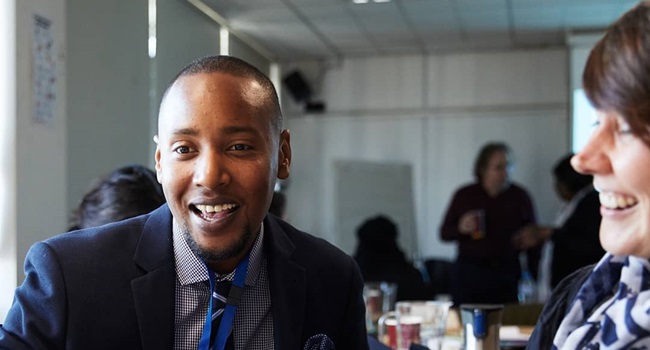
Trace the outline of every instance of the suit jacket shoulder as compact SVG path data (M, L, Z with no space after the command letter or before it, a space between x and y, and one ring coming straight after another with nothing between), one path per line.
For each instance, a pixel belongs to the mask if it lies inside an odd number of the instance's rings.
M171 215L168 208L164 206L152 213L132 219L95 228L65 233L33 245L27 255L25 263L25 282L15 291L15 300L0 331L0 348L19 349L170 349L173 341L174 275L173 249L171 242Z
M357 265L351 257L323 239L314 237L297 229L269 214L265 221L265 249L267 253L274 325L276 349L302 349L311 337L325 336L331 340L337 348L348 349L368 349L365 325L365 307L362 294L363 282Z

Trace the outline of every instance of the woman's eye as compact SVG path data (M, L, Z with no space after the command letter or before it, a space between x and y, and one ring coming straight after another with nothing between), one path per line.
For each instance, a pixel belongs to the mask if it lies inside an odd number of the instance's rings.
M632 133L632 130L629 124L627 123L620 123L619 126L619 133L624 134L628 134Z

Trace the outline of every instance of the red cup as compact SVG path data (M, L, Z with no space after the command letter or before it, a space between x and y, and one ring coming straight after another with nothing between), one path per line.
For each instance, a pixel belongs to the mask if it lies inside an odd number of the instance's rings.
M476 240L484 238L486 233L485 226L485 211L482 209L478 209L471 212L473 213L473 217L475 221L475 226L476 228L471 234L472 239Z
M393 319L387 320L385 325L387 330L386 338L381 340L390 347L395 350L409 349L411 343L420 343L420 323L418 319L414 318L404 318L398 327L397 321ZM400 333L400 337L398 337L398 328ZM398 340L400 345L398 348Z

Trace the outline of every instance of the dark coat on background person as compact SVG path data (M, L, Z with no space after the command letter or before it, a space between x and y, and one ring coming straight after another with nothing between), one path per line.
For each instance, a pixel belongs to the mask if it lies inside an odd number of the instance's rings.
M537 223L531 198L525 189L515 184L511 184L496 197L490 196L480 183L474 183L459 188L454 194L445 214L440 230L440 238L444 241L456 241L458 245L458 254L452 269L451 280L453 301L456 305L467 303L502 303L517 302L518 281L522 273L519 257L520 252L512 243L513 236L525 226ZM469 235L460 233L458 229L458 223L462 215L471 210L484 210L485 236L476 240ZM541 248L532 248L525 251L527 257L528 269L534 276L537 272Z
M0 331L0 349L20 350L25 349L142 349L149 350L172 349L174 340L175 264L172 240L172 216L166 204L151 213L117 223L58 236L36 244L28 252L25 265L26 280L16 291L14 303ZM306 234L272 216L267 216L264 222L265 229L263 246L268 260L269 286L272 304L275 349L301 349L310 337L325 334L339 349L367 349L361 276L353 259L325 241Z
M358 245L354 257L358 264L365 282L379 282L383 281L397 283L396 300L419 300L430 299L421 274L406 258L397 243L398 229L391 220L383 216L378 216L364 222L357 230Z
M593 189L578 202L573 212L561 228L554 230L552 235L553 247L553 257L551 265L551 287L557 286L562 279L582 267L596 263L602 258L605 252L600 243L599 236L599 230L601 218L600 213L600 204L598 193Z

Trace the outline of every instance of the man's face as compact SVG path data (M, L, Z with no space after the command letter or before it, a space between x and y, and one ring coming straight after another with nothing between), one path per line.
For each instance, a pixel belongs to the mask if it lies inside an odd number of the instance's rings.
M156 170L171 211L175 219L181 226L191 247L218 270L231 270L254 242L270 203L276 178L288 178L291 153L288 130L281 133L273 127L270 111L270 95L254 79L238 77L222 73L199 73L179 78L169 90L160 107L156 156Z
M482 183L484 187L499 192L508 185L509 169L509 161L506 153L499 151L492 154L489 159L486 167L483 171Z

